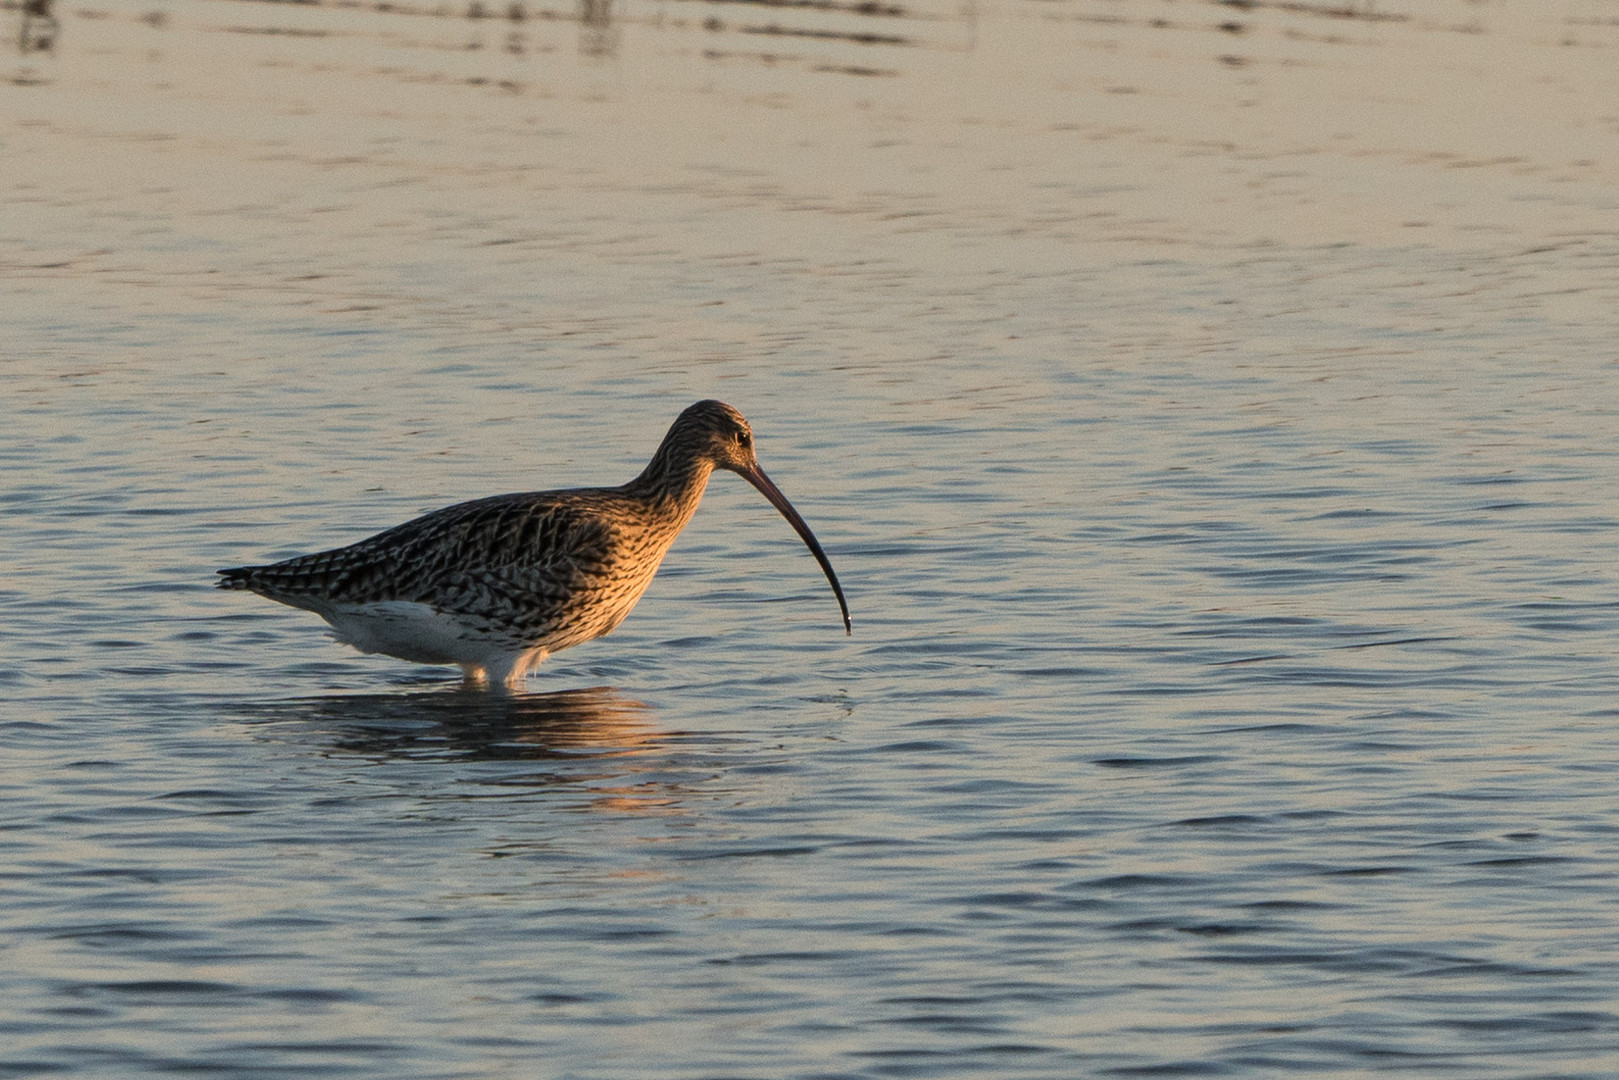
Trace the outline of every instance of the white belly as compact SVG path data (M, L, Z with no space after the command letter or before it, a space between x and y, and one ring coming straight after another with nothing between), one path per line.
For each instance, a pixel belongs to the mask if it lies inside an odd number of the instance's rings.
M490 638L487 627L474 620L441 613L424 604L406 601L386 601L363 604L339 604L316 611L333 626L333 637L366 653L378 653L417 663L461 665L471 676L509 683L520 682L528 669L544 658L546 650L539 647L523 647L506 640Z

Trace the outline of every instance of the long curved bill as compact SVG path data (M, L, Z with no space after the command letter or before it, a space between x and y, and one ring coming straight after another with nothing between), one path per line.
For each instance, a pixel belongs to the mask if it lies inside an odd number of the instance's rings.
M754 465L751 469L737 471L762 493L792 526L805 543L825 574L837 598L847 634L852 634L852 625L847 604L838 579L825 553L810 529L785 496L758 466Z

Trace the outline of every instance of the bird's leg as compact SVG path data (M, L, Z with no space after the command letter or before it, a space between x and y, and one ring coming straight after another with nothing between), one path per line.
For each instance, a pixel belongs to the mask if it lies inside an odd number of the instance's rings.
M491 686L499 685L508 690L521 691L526 688L526 679L528 672L541 663L549 655L546 649L537 647L526 651L499 657L488 662L483 672L484 677Z

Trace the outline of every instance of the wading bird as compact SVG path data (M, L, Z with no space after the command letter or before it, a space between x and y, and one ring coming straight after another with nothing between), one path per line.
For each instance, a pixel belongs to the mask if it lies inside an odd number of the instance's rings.
M760 491L797 531L823 570L838 600L847 634L852 631L847 604L829 560L806 523L758 465L749 424L735 408L708 399L681 412L641 475L621 486L500 495L452 505L344 547L264 565L221 570L221 589L244 590L319 615L334 628L334 637L359 649L421 663L459 665L470 680L520 688L528 672L553 652L608 634L626 617L650 583L666 553L696 511L711 474L716 467L738 473Z

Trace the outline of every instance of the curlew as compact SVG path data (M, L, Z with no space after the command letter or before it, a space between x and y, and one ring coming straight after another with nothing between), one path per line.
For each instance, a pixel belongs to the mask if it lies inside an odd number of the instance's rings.
M221 570L220 589L243 590L317 614L332 626L334 637L361 650L420 663L460 665L469 680L520 687L529 671L554 652L608 634L627 616L650 583L670 547L694 515L714 468L735 471L759 490L795 529L823 570L838 600L846 632L852 632L847 603L829 560L807 524L758 465L749 424L735 408L708 399L681 412L641 475L621 486L500 495L451 505L347 546L266 565Z

